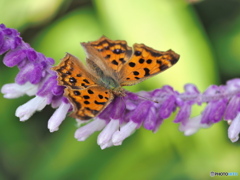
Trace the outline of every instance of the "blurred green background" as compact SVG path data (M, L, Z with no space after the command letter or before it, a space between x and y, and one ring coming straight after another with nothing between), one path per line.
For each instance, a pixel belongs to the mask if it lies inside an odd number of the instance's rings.
M0 0L0 23L4 23L7 27L19 29L24 40L37 50L58 61L68 52L84 60L85 55L79 44L86 41L93 41L104 35L112 39L126 40L130 46L136 42L145 44L159 50L165 50L172 49L181 55L180 61L172 68L159 75L127 89L132 91L147 90L152 90L167 84L182 92L185 83L195 83L202 92L211 84L223 84L231 78L239 77L240 61L240 0L205 0L193 4L186 0L66 0ZM178 131L178 124L172 123L174 116L164 122L157 133L153 133L142 128L124 141L123 145L102 150L96 145L97 132L84 142L79 142L72 137L77 127L74 119L68 117L60 127L59 131L51 134L47 128L47 121L54 111L49 107L31 117L29 121L22 123L14 115L17 107L31 98L26 96L18 99L4 99L1 95L0 104L0 179L36 180L40 179L63 180L68 179L93 180L98 179L102 180L123 179L131 180L160 179L210 179L210 171L223 172L240 172L240 154L239 143L232 144L227 137L227 122L221 122L208 129L203 129L188 138ZM1 68L0 85L13 82L18 68L8 68L3 65L1 60ZM227 177L227 179L234 179L234 177ZM196 114L200 112L197 108Z

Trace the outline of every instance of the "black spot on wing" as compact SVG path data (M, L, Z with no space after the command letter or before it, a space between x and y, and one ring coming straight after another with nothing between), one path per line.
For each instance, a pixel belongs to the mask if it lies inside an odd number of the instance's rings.
M95 100L94 103L98 105L105 105L107 103L105 102L99 102Z
M88 84L90 84L88 80L86 79L83 80L83 81Z
M158 64L162 65L162 61L161 60L157 60L157 64Z
M115 60L114 59L111 63L115 65L118 65L118 62Z
M129 65L131 67L135 67L136 64L134 62L130 62Z
M141 58L140 60L139 58L139 63L142 64L143 64L145 60Z
M126 61L125 62L124 58L122 58L118 59L122 62L123 65Z
M88 92L90 94L94 94L94 92L93 91L89 89Z
M84 101L84 105L85 103L86 105L91 103L88 101Z
M102 95L98 95L99 98L102 99L103 99L103 96Z
M67 71L66 70L65 74L70 75L71 75L71 72Z
M79 96L81 93L78 91L73 91L74 95Z
M144 68L145 74L144 76L146 76L150 75L150 70L148 68Z
M69 80L69 82L73 84L77 82L77 81L74 77L70 77Z
M109 59L111 56L109 54L104 57L107 59Z
M133 74L135 75L139 75L139 72L138 71L134 71Z
M151 64L152 62L151 58L150 60L149 58L146 62L148 63L146 64Z
M83 98L86 99L90 99L90 96L86 95L84 95Z
M135 53L135 56L140 56L142 53L139 51L135 51L134 55Z
M116 54L120 54L124 52L120 49L114 49L112 52Z

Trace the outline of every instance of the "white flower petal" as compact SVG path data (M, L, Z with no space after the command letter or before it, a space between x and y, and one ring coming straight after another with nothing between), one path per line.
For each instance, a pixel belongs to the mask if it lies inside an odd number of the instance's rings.
M75 133L75 138L79 141L83 141L87 139L90 135L97 131L99 131L103 129L106 125L106 121L98 118L95 118L93 121L87 124L82 127L78 128Z
M34 85L28 82L23 85L15 84L17 83L6 84L1 88L1 92L4 94L4 98L13 99L13 98L17 98L24 95L25 94L29 95L27 96L32 96L36 94L38 87L37 85Z
M20 121L25 121L29 119L33 114L33 113L37 111L41 111L47 104L47 102L48 98L44 98L39 96L38 96L34 97L34 98L30 100L26 103L18 107L16 111L15 115L20 118Z
M100 147L102 150L108 148L108 147L112 147L113 145L113 144L110 140L109 142L104 144L100 145Z
M180 125L179 130L184 132L184 134L185 136L189 136L195 133L201 128L207 128L211 126L212 125L203 124L201 123L202 115L200 115L195 117L194 117L187 120L184 125L182 124Z
M106 149L104 148L108 147L109 143L111 144L113 143L110 143L112 138L112 136L117 130L120 126L119 124L119 120L116 120L112 119L106 126L100 134L99 134L97 142L99 146L100 145L102 149Z
M132 134L136 129L138 126L138 124L133 122L134 121L130 121L124 125L119 129L121 130L116 131L113 135L112 139L113 145L118 146L122 144L122 141Z
M240 113L237 114L237 115L231 123L231 124L228 129L228 136L231 141L234 142L238 141L239 137L240 129Z
M69 104L65 104L67 103L62 102L60 106L56 109L54 113L51 117L48 122L48 128L50 132L53 132L58 130L60 125L64 119L65 119L69 109L72 106Z

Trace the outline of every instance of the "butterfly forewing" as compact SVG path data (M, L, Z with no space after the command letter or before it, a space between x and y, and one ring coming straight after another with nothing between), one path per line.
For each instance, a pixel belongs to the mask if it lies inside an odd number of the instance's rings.
M139 83L140 82L167 69L173 65L178 61L179 57L179 55L175 53L175 52L171 50L165 51L158 51L146 46L143 44L135 44L134 46L134 50L133 54L131 58L123 67L120 72L120 85L123 86L127 86Z
M104 62L109 70L113 70L117 73L127 61L128 61L132 54L132 48L128 46L127 45L126 41L117 40L115 41L109 39L103 36L99 40L86 43L82 43L82 45L86 50L87 54L91 60L97 59L101 59L99 57L104 60ZM97 63L99 62L94 62Z
M93 85L96 85L97 79L89 73L81 62L75 57L70 54L67 54L61 61L59 65L52 68L54 70L58 73L58 83L59 85L68 86L75 89L83 89Z
M110 90L104 88L100 86L92 86L85 89L80 89L82 90L76 89L72 89L68 87L65 90L65 95L70 101L74 108L73 112L71 115L72 117L77 118L83 120L88 120L94 117L98 114L112 101L113 97L113 95Z

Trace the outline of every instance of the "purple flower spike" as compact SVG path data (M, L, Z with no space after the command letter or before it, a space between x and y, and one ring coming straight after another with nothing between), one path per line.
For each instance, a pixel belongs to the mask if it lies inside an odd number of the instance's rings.
M56 130L61 123L70 108L70 104L63 98L63 87L57 85L56 77L55 73L50 69L54 62L52 58L46 58L42 53L37 52L26 43L22 41L22 39L19 34L15 29L6 28L2 23L0 26L0 54L6 53L3 59L4 64L9 67L18 66L19 72L15 79L16 83L7 84L2 87L1 91L4 95L5 98L16 98L26 94L30 96L36 96L26 103L18 107L16 111L16 116L20 118L20 121L25 121L29 119L36 111L40 111L47 105L51 103L52 107L58 108L50 119L49 122L49 127L50 131Z
M164 86L151 92L142 91L137 93L133 93L126 91L126 96L120 97L116 96L110 104L96 117L88 121L84 121L80 119L76 119L79 126L75 133L75 138L79 141L84 141L91 135L97 131L101 131L97 139L98 145L103 149L113 146L118 146L122 144L124 140L141 127L156 132L164 121L175 111L177 112L174 122L180 124L179 130L183 132L187 136L197 132L201 128L207 128L219 122L223 119L228 120L231 124L228 130L228 137L233 142L238 141L240 130L240 79L234 79L227 82L227 84L219 86L213 85L209 86L204 93L199 92L196 86L192 84L186 84L182 93L176 91L170 86ZM3 85L1 90L5 98L16 98L24 95L33 96L33 98L24 104L18 107L15 114L22 121L26 121L37 111L41 111L45 106L50 105L56 109L48 122L48 128L50 132L57 131L69 112L74 109L65 96L63 96L65 87L57 85L57 74L51 70L54 60L36 51L23 41L18 32L14 29L7 28L4 24L0 24L0 55L4 54L3 61L6 66L10 67L17 66L19 70L14 83ZM191 118L192 105L201 105L206 103L207 105L201 114L195 117Z

